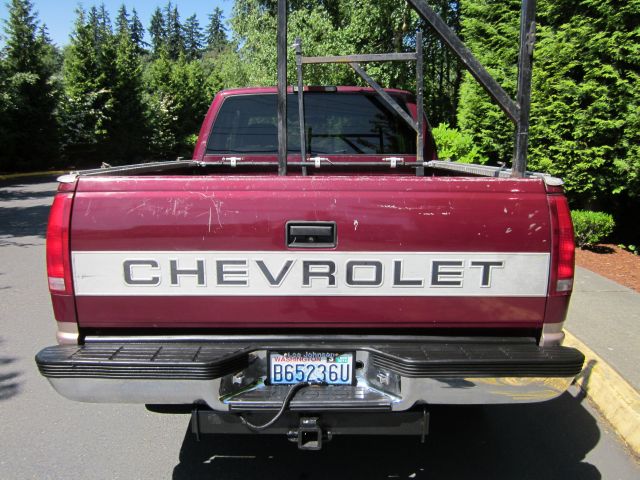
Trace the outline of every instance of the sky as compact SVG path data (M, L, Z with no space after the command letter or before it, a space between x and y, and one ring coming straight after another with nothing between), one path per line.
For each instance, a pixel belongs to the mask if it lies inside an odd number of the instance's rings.
M129 13L134 6L143 24L147 29L152 14L156 7L163 7L167 4L166 0L85 0L81 1L75 0L32 0L39 21L47 25L49 34L55 44L60 47L69 43L69 36L73 29L75 17L75 10L80 5L86 9L104 3L110 14L112 21L115 17L120 6L124 3ZM173 0L172 4L177 5L182 22L195 12L202 28L208 23L208 16L216 7L220 7L224 13L225 20L229 19L233 5L233 0ZM0 0L1 35L4 36L4 22L8 17L8 0ZM0 39L0 45L4 45L4 39Z

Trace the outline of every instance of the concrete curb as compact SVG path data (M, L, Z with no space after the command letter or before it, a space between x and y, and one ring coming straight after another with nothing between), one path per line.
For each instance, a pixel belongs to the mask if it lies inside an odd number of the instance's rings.
M640 456L640 393L633 388L629 383L597 354L569 332L565 330L566 336L563 345L576 348L585 355L585 365L582 371L576 379L575 383L583 390L630 448L636 455Z

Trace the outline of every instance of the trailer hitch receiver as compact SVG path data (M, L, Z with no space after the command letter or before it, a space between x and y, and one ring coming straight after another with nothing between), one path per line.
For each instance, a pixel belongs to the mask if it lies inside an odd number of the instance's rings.
M324 440L329 441L331 438L331 432L324 432L319 422L319 417L300 417L299 426L297 430L292 430L288 432L288 437L290 441L296 442L300 450L321 450Z

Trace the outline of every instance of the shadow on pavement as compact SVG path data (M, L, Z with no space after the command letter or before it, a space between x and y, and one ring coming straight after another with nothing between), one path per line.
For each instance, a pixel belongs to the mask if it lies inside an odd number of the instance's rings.
M200 478L249 479L372 479L403 478L456 479L479 478L506 479L538 479L555 478L589 480L602 478L594 466L583 461L587 453L599 443L600 434L596 421L582 405L582 398L566 393L558 399L540 404L495 406L435 406L431 408L431 431L424 446L415 437L336 437L319 452L303 452L283 437L266 435L206 436L198 443L188 428L180 452L180 462L174 469L173 480Z
M6 400L16 395L20 392L20 383L18 380L20 373L13 371L10 366L16 359L7 357L4 354L0 353L0 401ZM2 344L2 340L0 340L0 345Z
M35 236L45 238L49 211L53 196L55 192L56 184L51 182L56 178L47 176L0 182L0 246L10 245L23 246L32 246L29 242L25 243L15 242L12 237Z
M37 206L0 208L0 246L10 237L37 236L45 239L50 205L39 205ZM16 245L12 241L11 245ZM49 192L48 196L52 196Z
M20 187L24 187L26 185L14 185L8 188L0 187L0 202L8 202L16 200L34 200L50 198L54 192L47 190L32 191L27 189L20 189ZM49 181L43 183L51 183L51 179Z
M18 190L28 186L55 182L60 175L61 174L52 174L50 175L41 175L30 177L21 177L10 179L0 180L0 189L8 188L10 190L16 189ZM0 191L0 199L5 199L5 194L11 193L9 192Z

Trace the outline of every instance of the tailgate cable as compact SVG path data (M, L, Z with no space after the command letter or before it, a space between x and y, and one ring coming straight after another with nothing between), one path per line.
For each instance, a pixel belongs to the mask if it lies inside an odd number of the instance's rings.
M239 417L243 424L245 424L249 428L255 431L263 430L271 426L277 422L283 414L288 406L288 405L297 392L303 388L308 386L315 385L319 384L316 382L300 382L292 386L289 391L285 397L281 407L277 414L269 421L262 425L256 425L251 423L247 420L241 415Z

